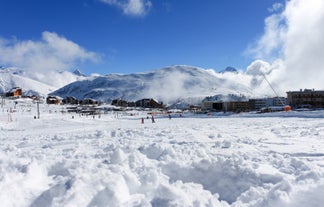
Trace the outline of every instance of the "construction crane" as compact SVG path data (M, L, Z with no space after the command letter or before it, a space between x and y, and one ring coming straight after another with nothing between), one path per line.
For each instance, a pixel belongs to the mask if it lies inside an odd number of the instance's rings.
M285 104L281 99L270 83L266 77L264 73L262 73L263 76L266 81L276 96L276 98L277 96L280 102L283 107L284 110L286 111L290 111L291 109L291 107L290 106Z

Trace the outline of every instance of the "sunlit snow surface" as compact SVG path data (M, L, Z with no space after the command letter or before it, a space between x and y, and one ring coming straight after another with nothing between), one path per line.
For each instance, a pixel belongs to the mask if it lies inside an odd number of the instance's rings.
M41 119L34 119L36 112L36 105L29 103L19 103L16 107L16 111L10 115L7 111L10 107L14 108L14 104L8 100L0 112L0 205L8 207L85 206L184 206L289 206L324 206L324 111L310 112L296 112L265 114L229 114L195 115L187 113L181 117L174 113L171 120L164 116L155 116L155 123L146 118L146 112L134 112L133 117L128 114L111 112L98 117L61 113L62 107L41 105ZM144 125L140 122L144 116Z

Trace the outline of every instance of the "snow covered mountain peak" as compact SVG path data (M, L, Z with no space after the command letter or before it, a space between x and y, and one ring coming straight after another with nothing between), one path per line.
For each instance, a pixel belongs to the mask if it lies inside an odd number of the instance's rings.
M214 75L217 73L204 69L191 66L177 65L142 73L128 74L113 74L104 76L90 77L83 80L72 83L52 93L53 95L57 95L62 97L73 96L79 99L91 98L106 102L109 102L114 99L122 99L130 101L135 101L144 98L154 98L165 103L171 104L181 99L193 99L198 98L200 100L207 96L218 94L237 94L243 92L250 93L249 88L237 81L230 83L223 77Z
M219 73L223 73L230 72L234 73L238 73L237 69L233 67L229 66L227 67Z
M85 75L78 69L77 69L73 71L73 74L79 76L83 77L87 76Z

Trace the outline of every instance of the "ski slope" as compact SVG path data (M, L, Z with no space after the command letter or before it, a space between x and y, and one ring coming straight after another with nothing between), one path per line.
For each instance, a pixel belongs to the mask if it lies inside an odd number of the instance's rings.
M324 111L263 114L203 114L199 115L184 113L181 118L178 114L173 114L171 119L163 115L155 115L155 123L146 118L146 112L136 111L127 113L113 112L99 116L82 116L60 112L65 108L61 106L40 105L40 119L34 119L36 113L36 105L31 102L20 102L16 105L11 101L7 101L0 112L0 195L1 207L70 206L86 207L95 206L218 206L225 207L286 206L290 207L323 206L324 199ZM140 122L144 116L144 125Z

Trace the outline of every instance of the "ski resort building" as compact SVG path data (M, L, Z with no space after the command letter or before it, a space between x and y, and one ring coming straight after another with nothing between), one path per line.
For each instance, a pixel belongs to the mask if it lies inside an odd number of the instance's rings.
M302 90L302 89L299 91L291 91L287 92L287 99L288 103L291 107L295 109L304 108L316 109L317 108L324 108L324 92L323 90L319 91L312 89L306 89Z
M111 105L115 106L126 107L135 107L135 102L130 102L125 100L119 99L114 99L113 101L112 99Z
M163 108L163 103L159 103L157 100L153 99L143 99L136 101L135 104L136 107L151 108Z
M90 98L86 98L80 101L80 105L95 105L99 104L99 102L93 99Z
M230 94L228 95L218 95L207 97L202 101L201 106L202 110L220 111L224 111L224 112L228 111L239 112L244 112L249 111L249 103L247 97Z
M63 105L64 104L76 105L80 103L79 102L77 98L70 96L66 97L62 100Z
M134 107L151 108L163 108L163 103L159 103L157 100L153 99L145 98L147 99L142 99L135 102L131 102L119 99L116 99L111 102L111 105L115 106L128 107Z
M223 102L221 101L205 100L203 100L201 104L201 109L204 110L209 110L222 111L223 109Z
M287 99L284 97L273 97L271 98L263 98L253 99L249 99L249 107L250 111L254 111L264 109L262 108L275 107L281 107L285 105L287 105Z
M46 103L49 104L56 104L57 105L62 103L62 99L60 97L56 96L48 96L46 99Z
M15 87L11 89L11 90L6 93L6 97L21 97L22 95L22 88L18 87Z
M249 99L249 100L245 97L222 96L215 96L213 97L209 97L205 98L202 102L202 110L221 111L243 112L252 111L257 111L268 108L272 108L273 109L277 107L281 109L281 111L283 106L287 105L287 99L284 97L261 98L257 99ZM228 100L229 98L233 99L237 99L235 100Z
M248 112L249 110L249 102L245 101L232 101L230 102L224 102L223 105L223 111L241 112Z
M224 112L228 111L237 112L245 112L249 111L249 102L245 101L230 101L226 102L220 101L203 101L201 106L203 111L204 110L219 111L224 111Z

